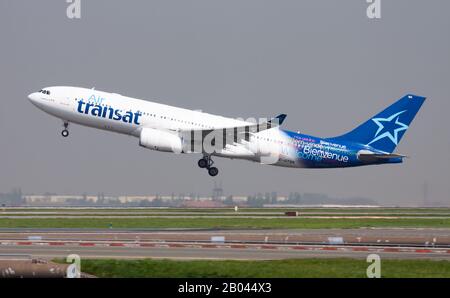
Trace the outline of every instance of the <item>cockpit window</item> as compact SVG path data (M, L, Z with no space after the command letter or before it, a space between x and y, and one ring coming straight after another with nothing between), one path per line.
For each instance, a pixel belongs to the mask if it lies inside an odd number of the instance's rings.
M41 89L39 92L45 94L50 95L50 91Z

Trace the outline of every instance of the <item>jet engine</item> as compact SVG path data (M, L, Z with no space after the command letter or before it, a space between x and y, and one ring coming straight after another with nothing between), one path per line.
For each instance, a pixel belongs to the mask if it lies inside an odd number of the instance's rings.
M140 135L139 145L148 149L166 152L181 153L183 152L183 142L181 138L177 134L166 131L149 128L143 128Z

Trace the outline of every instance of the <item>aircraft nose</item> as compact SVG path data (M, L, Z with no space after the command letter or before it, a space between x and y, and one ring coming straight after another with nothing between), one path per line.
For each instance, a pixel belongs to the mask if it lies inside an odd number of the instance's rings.
M29 100L33 103L36 103L38 101L39 95L38 97L38 92L35 92L28 95Z

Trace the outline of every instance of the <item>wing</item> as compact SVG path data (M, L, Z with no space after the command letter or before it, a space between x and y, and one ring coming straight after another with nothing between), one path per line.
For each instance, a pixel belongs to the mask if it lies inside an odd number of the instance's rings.
M229 145L233 145L249 141L251 135L265 130L280 126L284 121L287 115L285 114L281 114L271 120L249 125L200 130L195 129L191 130L183 130L179 132L179 134L187 148L187 151L192 152L204 152L206 148L203 148L205 144L213 146L217 149L222 149Z

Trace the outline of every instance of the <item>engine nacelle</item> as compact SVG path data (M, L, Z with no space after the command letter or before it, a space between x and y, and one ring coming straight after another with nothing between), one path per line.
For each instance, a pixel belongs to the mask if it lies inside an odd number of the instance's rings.
M149 128L143 128L140 134L140 139L139 144L143 147L154 150L166 152L181 153L183 152L183 143L181 138L177 135L166 131Z

